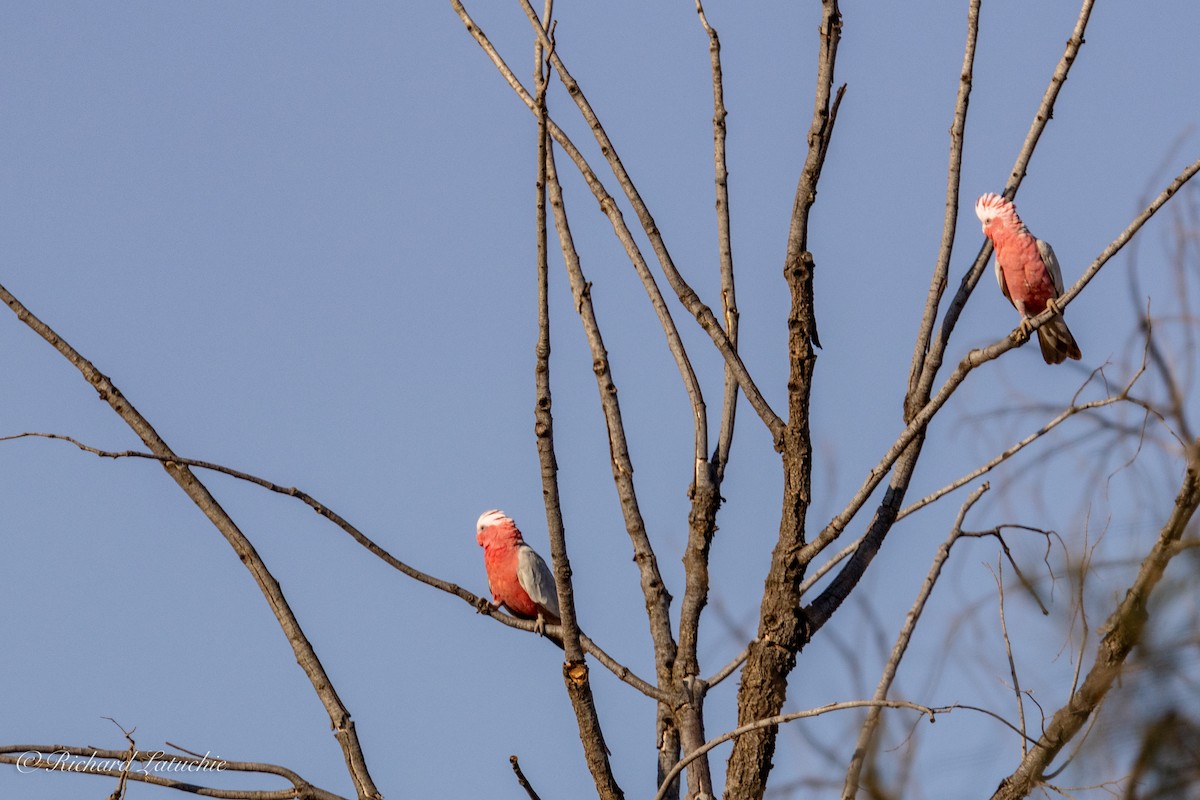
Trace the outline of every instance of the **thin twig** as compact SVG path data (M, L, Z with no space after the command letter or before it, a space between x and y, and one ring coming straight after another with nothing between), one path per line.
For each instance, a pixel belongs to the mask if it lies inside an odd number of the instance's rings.
M1003 642L1012 680L1012 687L1016 702L1019 724L1022 733L1026 734L1027 730L1023 697L1018 674L1007 625L1003 579L1003 560L998 560L998 572L994 575L997 586L998 596L998 610ZM1028 741L1024 735L1021 740L1022 752L1023 757L1028 753Z
M137 729L129 731L125 730L113 717L104 717L115 725L123 734L129 745L124 758L118 784L107 800L121 800L125 797L129 773L137 752L137 745L131 734Z
M877 702L885 701L893 683L900 663L906 652L920 617L954 545L963 534L963 524L967 513L990 487L985 482L971 493L961 507L949 536L939 547L932 564L913 604L908 613L885 666L873 698ZM870 708L857 737L854 754L846 773L842 795L843 800L853 800L857 795L862 769L878 728L883 706L876 705Z
M524 774L520 767L517 755L510 755L510 763L520 785L526 792L530 800L540 800L540 798Z
M934 502L943 496L987 474L996 467L1053 430L1068 419L1080 413L1105 407L1121 402L1131 402L1145 408L1145 404L1133 397L1131 393L1133 387L1146 370L1144 361L1142 366L1137 370L1119 393L1102 399L1078 404L1074 398L1069 406L1036 431L1022 439L971 472L964 475L905 508L897 516L897 521ZM1096 368L1076 391L1076 398L1094 379L1102 368Z

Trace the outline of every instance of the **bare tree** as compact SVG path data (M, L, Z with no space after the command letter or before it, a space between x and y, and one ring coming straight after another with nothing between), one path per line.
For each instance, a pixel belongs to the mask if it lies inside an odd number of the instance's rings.
M1013 744L996 798L1020 798L1055 783L1083 749L1101 708L1142 660L1196 646L1152 625L1183 594L1165 579L1170 561L1195 549L1195 512L1200 503L1200 445L1187 412L1195 360L1195 320L1188 304L1195 239L1181 233L1179 305L1165 321L1145 311L1127 362L1085 374L1075 397L1043 407L1024 403L1020 424L1043 414L1037 426L995 446L976 468L921 498L909 496L931 427L973 372L997 369L1003 356L1029 341L1022 328L945 366L957 325L993 252L983 243L947 299L957 231L966 128L982 0L968 3L962 66L950 132L944 220L906 384L879 394L901 429L827 520L814 518L812 394L820 345L816 315L812 216L846 88L835 71L845 24L837 0L822 0L812 111L782 265L788 295L786 408L776 409L741 357L726 157L726 108L719 31L696 0L697 24L709 42L713 104L713 161L720 298L706 304L674 261L653 215L556 40L552 0L540 9L518 0L529 23L536 67L530 82L522 79L459 0L450 0L455 14L536 122L537 319L535 432L556 585L562 608L563 680L598 797L621 798L589 670L597 663L655 706L657 773L634 793L664 798L761 798L767 795L782 726L851 712L843 729L794 786L840 790L842 798L900 796L917 780L903 765L889 766L886 746L911 740L914 720L977 714L1003 729ZM561 164L583 179L640 281L683 385L693 426L684 583L675 621L670 590L659 563L664 549L643 516L617 388L571 219L558 168ZM654 675L637 675L582 632L576 611L567 525L560 506L552 396L550 307L551 227L592 359L615 488L646 609ZM179 455L108 377L2 286L0 296L17 317L65 358L145 444L145 451L109 451L55 432L12 435L64 439L95 456L156 460L218 530L252 575L328 715L358 800L381 799L352 719L280 587L242 529L214 498L200 476L214 471L302 501L392 568L512 628L533 632L535 623L511 617L467 589L409 566L311 494L226 466ZM1106 592L1088 595L1099 571L1095 547L1057 534L1005 502L1018 482L1004 468L1047 444L1048 433L1090 419L1092 440L1149 443L1175 484L1150 506L1157 536L1127 558ZM782 492L777 535L753 632L727 664L703 664L699 643L711 592L710 561L734 435L737 404L744 400L773 442ZM882 672L864 679L863 695L796 711L785 710L809 642L831 636L854 602L871 602L862 579L900 521L934 504L956 505L957 516L934 550L896 631L878 625ZM963 541L981 542L996 580L985 595L999 622L985 634L999 648L1008 713L973 698L936 703L910 682L898 698L897 675L912 659L913 639ZM1042 597L1065 586L1072 601L1068 647L1074 670L1065 693L1037 692L1022 665L1024 642L1008 623L1014 594L1050 613ZM1160 788L1196 778L1180 733L1197 729L1196 717L1158 708L1118 750L1137 753L1127 772L1088 772L1089 784L1118 783L1129 798L1152 775ZM1085 38L1093 1L1084 1L1004 187L1004 197L1015 198ZM1200 169L1196 160L1159 187L1058 300L1066 308ZM292 785L281 791L235 790L161 782L182 791L249 800L338 797L275 765L231 762L233 769L278 775ZM697 325L720 358L721 406L711 420L698 364L679 327ZM705 725L708 692L737 673L736 726L717 732ZM114 766L94 772L120 780L115 798L144 775L129 768L139 757L130 738L130 752L103 751ZM594 137L599 161L568 136L566 117L577 114ZM0 748L0 762L16 764L27 751L50 752L53 746L13 745ZM532 798L539 795L513 758L518 785ZM723 777L711 754L731 743ZM1051 308L1031 321L1035 330L1054 316ZM1103 486L1105 477L1081 472L1081 478ZM964 614L975 626L985 606ZM677 322L680 306L692 319Z

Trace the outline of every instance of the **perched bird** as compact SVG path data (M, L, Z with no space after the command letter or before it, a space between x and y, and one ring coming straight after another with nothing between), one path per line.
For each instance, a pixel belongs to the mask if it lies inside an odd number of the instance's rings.
M1046 364L1058 364L1068 358L1080 360L1081 352L1069 329L1055 300L1065 291L1059 263L1050 245L1032 235L1018 216L1013 202L993 193L980 196L974 209L982 224L983 233L991 240L995 250L995 273L1001 290L1022 316L1019 331L1027 337L1031 329L1031 319L1049 307L1056 314L1037 330L1041 351Z
M544 633L544 623L559 624L561 615L554 577L544 560L525 542L514 521L501 510L495 509L484 512L478 519L476 540L484 550L484 562L494 605L502 605L517 617L536 620L535 629L538 633Z

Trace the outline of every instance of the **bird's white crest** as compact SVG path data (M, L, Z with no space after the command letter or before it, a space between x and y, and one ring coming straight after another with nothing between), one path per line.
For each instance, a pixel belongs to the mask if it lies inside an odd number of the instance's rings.
M984 228L994 219L998 216L1010 214L1015 218L1016 214L1012 202L994 193L986 193L979 198L975 206L975 212Z
M483 513L477 520L477 532L481 531L489 527L506 522L513 522L501 509L492 509Z

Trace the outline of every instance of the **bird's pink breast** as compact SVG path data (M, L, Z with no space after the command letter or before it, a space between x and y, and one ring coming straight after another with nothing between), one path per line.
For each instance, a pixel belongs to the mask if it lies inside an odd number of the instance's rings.
M491 590L495 600L507 607L515 616L532 619L537 618L539 609L519 582L517 571L518 548L514 544L507 546L485 546L484 560Z
M1042 259L1033 236L1026 233L1017 233L1001 228L993 237L996 254L1011 300L1024 302L1027 314L1037 314L1044 310L1047 300L1055 296L1056 292L1052 279Z

